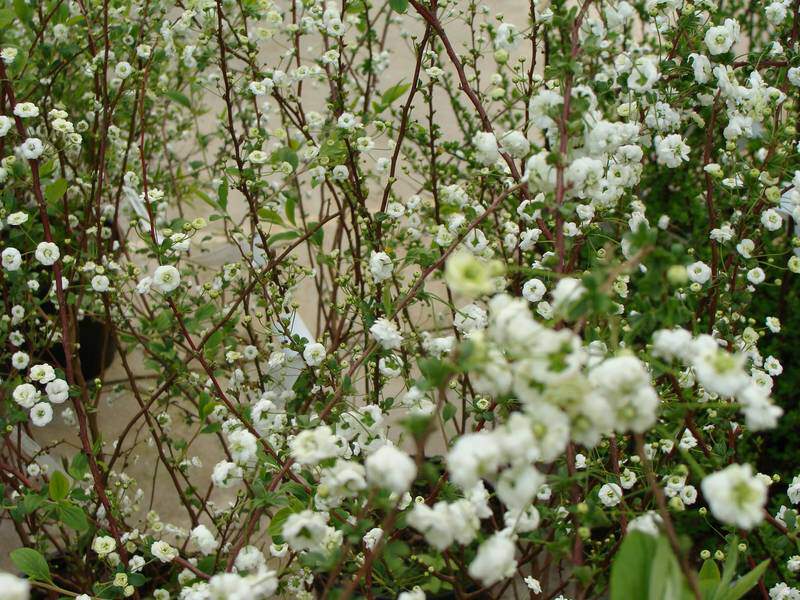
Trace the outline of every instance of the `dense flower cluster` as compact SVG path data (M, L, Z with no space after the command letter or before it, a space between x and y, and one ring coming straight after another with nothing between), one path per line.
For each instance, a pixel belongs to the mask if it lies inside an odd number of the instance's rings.
M2 288L0 372L0 526L18 534L0 582L2 598L27 600L36 588L69 597L201 600L500 597L511 592L553 598L739 598L749 591L771 600L800 598L800 481L794 458L793 353L800 268L800 1L536 0L507 15L473 0L188 0L19 2L0 10L0 284Z

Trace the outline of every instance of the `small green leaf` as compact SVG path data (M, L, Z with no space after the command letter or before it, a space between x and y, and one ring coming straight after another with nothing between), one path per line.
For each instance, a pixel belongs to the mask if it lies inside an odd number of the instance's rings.
M82 480L88 471L88 458L82 451L74 456L68 468L68 472L74 479L78 481Z
M381 98L381 102L384 106L388 106L401 97L411 86L411 84L401 82L393 86L384 92Z
M288 517L295 512L291 507L285 507L276 512L269 524L268 531L274 543L282 543L282 532L283 526Z
M49 486L49 495L52 500L57 501L62 500L67 497L70 489L70 483L66 476L61 471L55 471L51 476Z
M770 562L767 558L748 573L736 581L735 585L724 593L721 600L738 600L742 598L757 584Z
M713 559L705 560L699 572L699 577L700 581L710 581L715 583L719 583L721 576L719 569L716 563Z
M32 580L49 582L51 578L49 567L45 559L38 551L28 548L20 548L10 552L10 557L15 566Z
M188 97L180 92L172 90L174 91L167 91L165 94L167 97L176 102L187 108L191 108L191 103Z
M61 199L61 198L66 192L68 185L67 181L63 178L57 180L45 187L44 194L45 198L48 203L53 203Z
M228 193L229 189L228 186L228 182L225 177L221 182L218 189L218 201L221 208L226 211L228 202Z
M72 529L81 532L87 530L89 526L88 520L83 509L78 506L68 502L63 502L58 506L59 518L63 523L63 524Z
M287 241L295 239L298 237L298 233L295 231L286 231L270 236L267 243L271 246L276 243L282 241Z
M389 0L389 5L394 11L398 13L403 14L407 11L409 3L408 0Z

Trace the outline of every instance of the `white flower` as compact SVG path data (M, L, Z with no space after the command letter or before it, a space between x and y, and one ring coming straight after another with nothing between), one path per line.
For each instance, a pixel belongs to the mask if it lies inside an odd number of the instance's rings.
M456 293L471 297L476 297L494 291L494 286L492 278L497 273L494 264L481 259L466 251L456 251L448 258L445 265L445 278L448 286Z
M41 384L45 384L55 379L55 373L52 365L46 364L38 364L32 367L29 374L30 379Z
M470 564L468 570L470 576L480 581L486 586L490 586L498 582L513 576L517 567L517 562L514 557L516 548L509 534L500 531L489 538L479 546L475 559Z
M523 287L522 292L523 297L530 302L535 303L540 301L544 296L547 290L545 284L540 280L535 278L527 281L526 282Z
M707 282L711 276L711 271L710 267L701 261L698 261L687 266L687 273L691 281L701 284L703 284Z
M20 252L16 248L8 247L2 251L2 264L5 269L9 271L15 271L20 268L22 261Z
M752 284L757 285L764 282L765 278L765 274L762 268L756 267L747 271L747 278Z
M607 483L602 486L598 492L598 496L602 504L607 507L613 507L618 505L621 501L623 495L621 487L615 483Z
M177 268L171 265L160 265L154 272L152 284L165 293L171 292L180 286L180 273Z
M393 322L385 318L378 318L370 328L370 333L375 340L379 343L381 347L388 350L397 349L401 347L403 339L396 326Z
M151 546L150 550L154 557L158 559L163 563L169 563L179 556L178 550L174 548L164 541L156 541Z
M30 591L30 586L29 582L10 573L0 572L0 589L2 592L4 600L28 600Z
M30 357L27 353L20 351L16 351L12 356L12 365L15 369L20 370L25 369L28 365L30 361Z
M8 133L11 128L13 124L12 119L7 116L3 115L0 118L0 137L4 137Z
M627 84L630 89L636 92L643 93L648 92L659 79L660 75L657 66L656 59L652 57L639 57L633 64L627 80Z
M793 477L792 482L788 488L787 493L791 502L794 504L800 504L800 475Z
M375 546L380 540L383 534L383 530L378 527L372 529L365 534L362 539L367 550L372 550Z
M656 157L658 164L664 165L670 168L675 168L680 166L683 162L688 161L688 156L690 149L679 134L670 134L665 137L655 136L655 143Z
M243 572L253 572L263 570L266 566L266 559L260 549L252 545L247 545L242 547L235 561L235 566L238 571Z
M69 390L69 385L65 380L58 378L51 381L47 384L45 389L48 396L49 401L54 404L61 404L68 398Z
M326 350L323 344L316 342L312 342L305 345L303 352L303 357L307 365L312 367L320 365L326 359Z
M115 74L118 78L123 80L127 78L133 71L133 67L127 61L123 61L115 64Z
M214 466L211 478L214 486L222 488L229 488L234 486L242 481L243 471L241 467L235 463L227 461L221 461Z
M51 422L53 417L53 409L49 402L40 402L31 407L30 418L32 423L36 426L41 427L45 426Z
M385 252L372 252L369 262L369 266L372 277L375 282L381 282L387 280L392 276L393 268L393 264L391 258Z
M190 540L192 541L202 554L207 555L211 554L219 547L219 543L215 538L212 532L204 525L200 524L191 531Z
M39 116L40 113L38 107L34 104L30 102L23 102L17 104L14 108L13 113L17 116L21 118L31 118Z
M228 434L227 439L231 456L237 464L246 464L251 462L255 459L258 445L256 437L247 430L241 429Z
M49 266L54 264L60 258L60 252L58 246L51 242L40 242L35 252L35 257L42 265Z
M24 383L17 386L12 393L12 397L17 404L23 408L28 409L34 406L34 405L38 400L40 396L40 392L30 383Z
M530 143L522 132L518 131L509 131L504 134L500 140L502 151L507 153L515 158L524 158L530 151Z
M29 160L36 160L41 156L44 150L44 147L40 139L36 138L27 138L20 147L23 157Z
M109 536L98 536L93 540L92 548L100 557L104 557L114 551L116 547L116 542L114 538Z
M558 310L562 310L581 299L582 296L586 293L586 289L578 278L565 277L560 279L551 293L554 309Z
M699 54L693 53L688 56L692 61L695 81L700 84L705 84L711 79L712 73L711 63L707 56Z
M398 595L397 600L426 600L426 596L423 590L416 585L411 591L402 592Z
M104 275L95 275L91 281L91 285L93 290L100 293L108 291L110 283L110 281L108 277Z
M27 213L21 211L17 211L9 215L6 220L9 225L16 226L23 224L28 221L29 217Z
M473 138L473 144L476 149L476 157L479 162L486 165L494 164L500 158L497 141L493 133L487 132L477 132Z
M723 25L712 27L707 30L704 40L710 54L714 56L727 52L733 45L736 41L739 35L739 23L732 19L726 19Z
M330 427L326 425L322 425L313 429L307 429L300 432L289 440L289 447L293 459L300 464L307 465L315 465L325 459L334 457L340 454L338 439L333 433Z
M416 464L407 454L395 447L387 444L383 446L366 458L365 464L367 480L374 485L388 490L399 496L409 490L417 474Z
M253 150L248 154L247 159L251 164L260 165L266 163L269 159L269 155L261 150Z
M783 224L783 220L780 214L775 209L768 209L761 214L761 224L769 231L775 231L781 228Z
M536 579L531 576L528 576L523 579L526 585L533 593L538 595L542 593L542 588L540 582Z
M764 519L764 508L767 498L767 485L758 477L753 475L751 465L740 465L734 463L720 471L707 476L702 480L701 489L712 513L717 519L727 524L734 525L742 529L748 530L759 524Z
M297 551L306 550L315 550L320 548L327 533L328 529L327 523L328 517L327 513L314 512L310 510L306 510L289 515L282 527L282 536L293 550Z

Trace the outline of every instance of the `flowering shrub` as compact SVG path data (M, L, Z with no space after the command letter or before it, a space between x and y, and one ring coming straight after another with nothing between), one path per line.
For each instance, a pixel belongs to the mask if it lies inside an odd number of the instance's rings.
M800 210L798 1L601 0L520 2L512 15L472 0L117 0L16 0L0 10L0 244L2 252L0 515L11 558L0 578L3 599L46 597L235 600L270 598L499 598L522 593L532 598L695 599L800 599L799 492L790 439L781 464L763 460L776 452L774 431L792 412L793 385L777 386L793 347L787 308L798 296Z

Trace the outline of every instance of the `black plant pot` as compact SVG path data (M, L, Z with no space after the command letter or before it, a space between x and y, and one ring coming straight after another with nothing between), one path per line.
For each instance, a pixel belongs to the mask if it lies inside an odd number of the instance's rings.
M105 323L87 317L78 321L75 342L79 343L78 355L80 362L81 372L85 380L89 381L99 376L104 370L110 366L116 356L116 346L114 338ZM53 362L65 370L66 364L63 346L59 343L50 347L48 352Z

